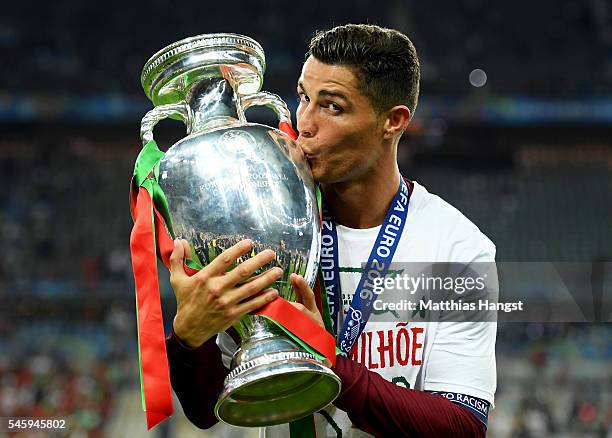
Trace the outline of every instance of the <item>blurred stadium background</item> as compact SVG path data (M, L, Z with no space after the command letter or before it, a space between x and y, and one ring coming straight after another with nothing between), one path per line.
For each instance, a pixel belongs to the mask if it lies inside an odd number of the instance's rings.
M280 94L295 112L295 86L307 42L314 31L349 22L367 22L397 28L412 37L422 60L421 100L414 121L399 150L402 171L458 207L496 243L499 261L548 261L593 263L592 287L602 303L610 302L612 241L612 4L607 0L590 0L487 2L483 0L435 0L428 2L390 0L379 8L363 0L348 3L295 0L290 4L239 0L221 6L203 2L152 1L145 3L60 1L3 4L0 14L0 291L0 417L19 416L70 417L72 437L170 437L215 436L194 428L184 417L177 402L174 417L148 434L140 407L133 284L128 246L131 223L127 199L131 170L139 148L139 120L151 106L140 87L140 69L151 54L177 39L202 33L235 32L255 37L265 48L268 62L264 89ZM498 389L489 429L490 437L612 437L612 327L604 306L598 306L590 324L499 324L497 345ZM167 147L184 135L178 122L162 122L156 132L159 143ZM174 313L174 299L165 274L162 283L167 326ZM249 119L274 124L271 113L252 111ZM538 287L525 280L525 294Z

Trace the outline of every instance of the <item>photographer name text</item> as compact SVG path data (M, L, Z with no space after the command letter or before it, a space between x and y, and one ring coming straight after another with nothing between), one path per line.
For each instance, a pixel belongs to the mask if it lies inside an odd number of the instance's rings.
M448 301L420 300L418 302L405 299L395 302L387 302L379 299L374 301L373 306L376 311L421 311L423 310L436 311L501 311L507 313L514 311L520 311L524 310L522 301L504 303L500 302L480 299L476 302Z

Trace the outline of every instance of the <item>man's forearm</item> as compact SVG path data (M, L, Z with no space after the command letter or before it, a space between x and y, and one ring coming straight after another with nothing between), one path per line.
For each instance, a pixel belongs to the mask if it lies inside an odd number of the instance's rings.
M465 437L485 437L486 431L484 424L468 411L443 397L420 391L403 388L388 381L378 374L369 370L364 366L343 356L338 356L334 370L342 382L342 392L333 404L348 413L349 417L355 426L376 436L414 436L425 437L442 436Z
M214 407L228 371L222 364L221 353L213 337L197 348L190 348L182 343L173 331L166 341L166 346L170 369L170 377L172 386L179 399L186 417L196 426L203 429L211 427L218 421L214 414Z

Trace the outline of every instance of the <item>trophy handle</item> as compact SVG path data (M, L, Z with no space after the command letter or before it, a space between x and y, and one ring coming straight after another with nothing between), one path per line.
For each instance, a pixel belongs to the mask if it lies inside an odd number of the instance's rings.
M261 92L257 93L245 95L241 97L241 105L243 110L245 110L252 106L265 106L273 110L276 114L281 122L287 123L291 126L291 116L288 108L286 104L278 95L267 92Z
M187 128L187 134L190 134L191 128L191 113L190 108L184 101L179 103L176 103L157 106L145 114L141 122L140 135L144 145L153 139L153 130L156 124L161 120L170 117L184 122Z

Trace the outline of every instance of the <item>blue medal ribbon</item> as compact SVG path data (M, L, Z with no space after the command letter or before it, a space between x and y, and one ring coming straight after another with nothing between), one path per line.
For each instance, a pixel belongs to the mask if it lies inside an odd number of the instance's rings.
M326 291L333 330L333 334L337 334L338 314L341 304L341 291L339 275L337 232L334 222L324 202L322 202L322 229L321 258L320 265Z
M377 295L374 291L374 282L378 278L385 278L396 250L405 225L410 197L410 193L404 180L400 177L400 185L382 225L363 271L341 331L337 332L338 317L342 307L338 258L338 242L336 226L323 202L321 267L327 293L334 333L338 333L337 340L338 346L343 355L347 356L356 341L363 331L372 311L374 302Z

